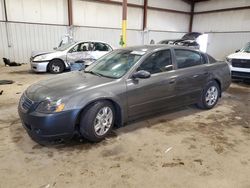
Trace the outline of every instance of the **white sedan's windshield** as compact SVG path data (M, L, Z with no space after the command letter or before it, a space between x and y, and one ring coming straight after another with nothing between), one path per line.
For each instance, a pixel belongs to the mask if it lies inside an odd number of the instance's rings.
M97 61L93 66L87 68L85 71L91 73L106 77L113 78L119 78L126 74L129 69L146 53L142 51L124 50L115 50Z
M244 48L241 49L242 52L245 52L250 53L250 42L246 44Z
M75 42L71 42L71 43L66 44L56 49L58 51L63 51L69 48L73 45L75 44Z

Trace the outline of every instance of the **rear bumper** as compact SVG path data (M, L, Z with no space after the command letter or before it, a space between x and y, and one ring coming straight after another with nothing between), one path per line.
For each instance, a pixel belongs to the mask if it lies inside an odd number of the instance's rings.
M42 62L33 62L29 63L31 64L31 69L36 72L47 72L47 67L49 63L49 61L46 61Z
M52 114L44 114L36 112L26 113L28 112L23 112L22 108L18 107L18 112L22 122L22 124L25 129L31 138L40 144L42 140L43 141L47 142L48 141L56 141L58 140L71 138L74 135L75 131L75 123L79 110L74 110L68 111Z

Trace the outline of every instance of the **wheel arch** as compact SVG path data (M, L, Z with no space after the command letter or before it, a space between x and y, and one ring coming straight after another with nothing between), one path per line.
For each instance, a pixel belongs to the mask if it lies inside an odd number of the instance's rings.
M219 79L215 78L212 80L210 81L215 81L218 85L220 90L219 97L221 97L222 93L221 83Z
M94 103L98 101L107 101L112 102L110 103L114 106L115 112L115 122L114 127L120 127L123 123L123 118L121 106L114 100L110 98L101 98L93 100L88 103L82 108L81 109L77 115L75 122L75 128L78 129L79 127L81 116L81 114L85 112L87 108L93 104Z
M60 58L54 58L50 60L49 61L49 62L46 68L47 71L49 71L49 67L52 61L54 60L58 60L62 62L64 66L64 70L66 67L64 60L63 60Z

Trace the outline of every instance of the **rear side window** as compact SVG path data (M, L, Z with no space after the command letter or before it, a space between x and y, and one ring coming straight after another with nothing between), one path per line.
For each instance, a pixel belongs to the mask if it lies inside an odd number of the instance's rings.
M147 58L140 66L137 70L144 70L149 72L152 74L169 71L173 69L171 57L171 53L170 50L161 50L163 51L159 51L152 54L148 57Z
M199 52L197 52L189 50L175 49L175 53L177 66L179 69L186 68L190 67L195 66L201 65L206 63L206 60L201 56Z
M93 50L94 51L109 51L110 49L111 48L107 45L103 43L94 43Z

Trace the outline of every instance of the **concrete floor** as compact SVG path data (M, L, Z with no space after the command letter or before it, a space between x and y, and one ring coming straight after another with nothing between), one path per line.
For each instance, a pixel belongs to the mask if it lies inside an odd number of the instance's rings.
M17 104L22 92L31 84L43 79L55 76L48 74L35 74L28 71L28 65L19 67L0 67L0 79L11 79L16 82L11 85L0 85L0 90L5 90L0 97L0 187L26 187L48 188L55 187L156 187L188 187L192 188L201 187L211 187L228 188L233 187L250 188L250 152L249 148L250 142L250 85L242 83L233 83L230 88L223 96L216 107L209 111L204 111L191 107L186 107L154 117L132 123L125 127L114 131L109 138L98 144L91 144L85 141L74 140L68 144L43 147L32 141L22 127L17 112Z

